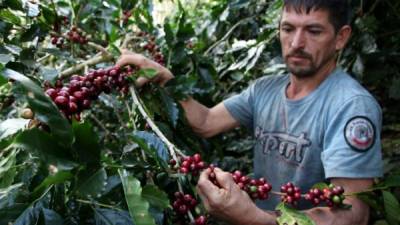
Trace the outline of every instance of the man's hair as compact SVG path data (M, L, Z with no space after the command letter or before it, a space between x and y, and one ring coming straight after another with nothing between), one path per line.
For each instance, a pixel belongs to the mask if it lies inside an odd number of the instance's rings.
M329 19L335 30L337 32L345 25L349 25L350 23L351 11L350 6L348 0L284 0L284 6L294 10L299 13L303 10L308 14L312 10L318 10L320 9L327 10L329 14Z

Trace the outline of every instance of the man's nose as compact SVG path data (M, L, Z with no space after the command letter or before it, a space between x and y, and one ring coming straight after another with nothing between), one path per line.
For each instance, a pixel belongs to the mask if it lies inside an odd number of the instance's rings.
M294 34L293 38L290 44L290 47L294 49L304 48L305 46L305 36L303 31L299 30L297 30Z

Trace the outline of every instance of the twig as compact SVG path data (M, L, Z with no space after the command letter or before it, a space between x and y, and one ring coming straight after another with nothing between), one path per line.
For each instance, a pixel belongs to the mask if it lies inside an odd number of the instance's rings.
M152 129L161 140L166 144L170 154L177 163L179 163L179 161L176 155L176 153L181 154L179 155L184 156L184 154L171 143L164 135L155 124L147 114L139 100L136 93L135 89L131 85L130 90L134 104L138 107L139 111L142 115L143 117Z
M131 36L128 32L128 34L126 34L122 44L120 48L120 50L125 49L126 49L128 45L131 40L135 39L135 38L132 34Z
M244 22L248 20L249 20L254 17L254 16L252 17L243 19L239 21L235 24L234 25L220 40L216 42L207 49L204 54L205 56L209 54L211 50L212 50L222 42L229 37L234 30L240 25Z
M76 199L77 202L79 202L92 205L96 205L108 208L120 210L120 209L115 207L111 205L104 204L96 202L89 201L81 199Z
M111 136L111 132L109 131L108 130L97 118L97 117L92 114L90 114L90 116L97 124L99 126L105 131L106 135L107 136Z
M60 73L60 77L61 79L69 76L78 71L83 69L86 66L95 65L99 63L108 61L112 59L112 55L110 58L110 56L101 54L83 62L67 69L63 71Z

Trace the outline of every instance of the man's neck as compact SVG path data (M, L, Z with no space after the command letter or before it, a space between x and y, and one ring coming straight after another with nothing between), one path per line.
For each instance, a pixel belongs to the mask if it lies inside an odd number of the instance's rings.
M295 100L301 99L309 94L319 86L333 71L336 67L336 63L335 61L328 64L324 67L319 70L316 74L310 77L303 78L299 78L295 76L292 74L290 76L290 82L286 90L286 95L288 99Z

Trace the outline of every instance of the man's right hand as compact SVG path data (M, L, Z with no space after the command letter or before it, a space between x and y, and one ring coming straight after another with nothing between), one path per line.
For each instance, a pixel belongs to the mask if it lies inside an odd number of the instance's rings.
M149 82L152 82L157 83L161 86L165 85L170 79L174 78L173 74L166 68L152 60L145 57L145 56L126 50L122 50L122 53L120 57L116 63L116 65L122 67L126 65L134 65L140 68L141 69L147 69L149 68L157 70L157 74L154 78L150 79L143 77L139 77L135 82L135 86L140 87L144 85Z

